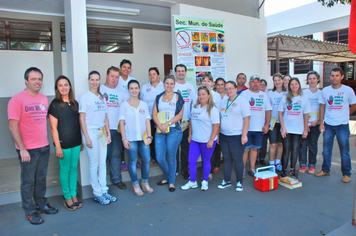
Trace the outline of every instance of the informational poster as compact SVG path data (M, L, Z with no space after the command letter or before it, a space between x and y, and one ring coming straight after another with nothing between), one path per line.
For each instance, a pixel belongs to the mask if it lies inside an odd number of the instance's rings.
M179 16L173 16L174 18L177 53L177 61L179 64L183 64L187 66L187 75L186 80L197 86L201 86L201 79L205 72L210 72L214 79L215 80L220 77L226 79L225 39L224 20L207 19Z

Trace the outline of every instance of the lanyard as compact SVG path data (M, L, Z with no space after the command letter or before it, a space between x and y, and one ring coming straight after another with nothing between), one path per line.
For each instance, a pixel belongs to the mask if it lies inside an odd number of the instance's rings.
M236 99L237 99L238 95L234 98L234 99L230 104L229 106L229 100L228 98L226 107L225 112L227 112L227 111L232 104L233 104Z

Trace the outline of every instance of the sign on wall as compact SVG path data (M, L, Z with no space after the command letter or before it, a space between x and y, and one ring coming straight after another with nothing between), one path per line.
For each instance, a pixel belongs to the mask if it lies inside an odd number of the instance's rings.
M173 16L174 20L177 52L177 61L179 64L183 64L187 66L187 73L186 80L191 83L197 86L201 86L201 79L205 72L210 72L214 79L214 80L220 77L226 79L226 68L225 55L226 51L225 46L225 39L224 22L223 20L205 19L181 16Z

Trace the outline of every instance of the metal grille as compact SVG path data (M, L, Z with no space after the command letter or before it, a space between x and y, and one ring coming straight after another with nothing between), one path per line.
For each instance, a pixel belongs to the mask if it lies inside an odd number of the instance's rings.
M88 39L88 52L96 52L119 53L133 53L132 32L132 28L124 28L104 26L92 25L88 25L87 29ZM66 46L65 27L64 23L61 23L61 37L62 51L66 51Z
M0 19L0 49L15 50L29 50L48 51L52 51L52 27L51 22L28 21L8 20L4 19Z

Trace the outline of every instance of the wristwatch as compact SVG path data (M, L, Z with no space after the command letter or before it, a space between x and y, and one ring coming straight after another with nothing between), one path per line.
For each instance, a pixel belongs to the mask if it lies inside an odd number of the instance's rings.
M168 124L171 125L173 124L169 121Z

